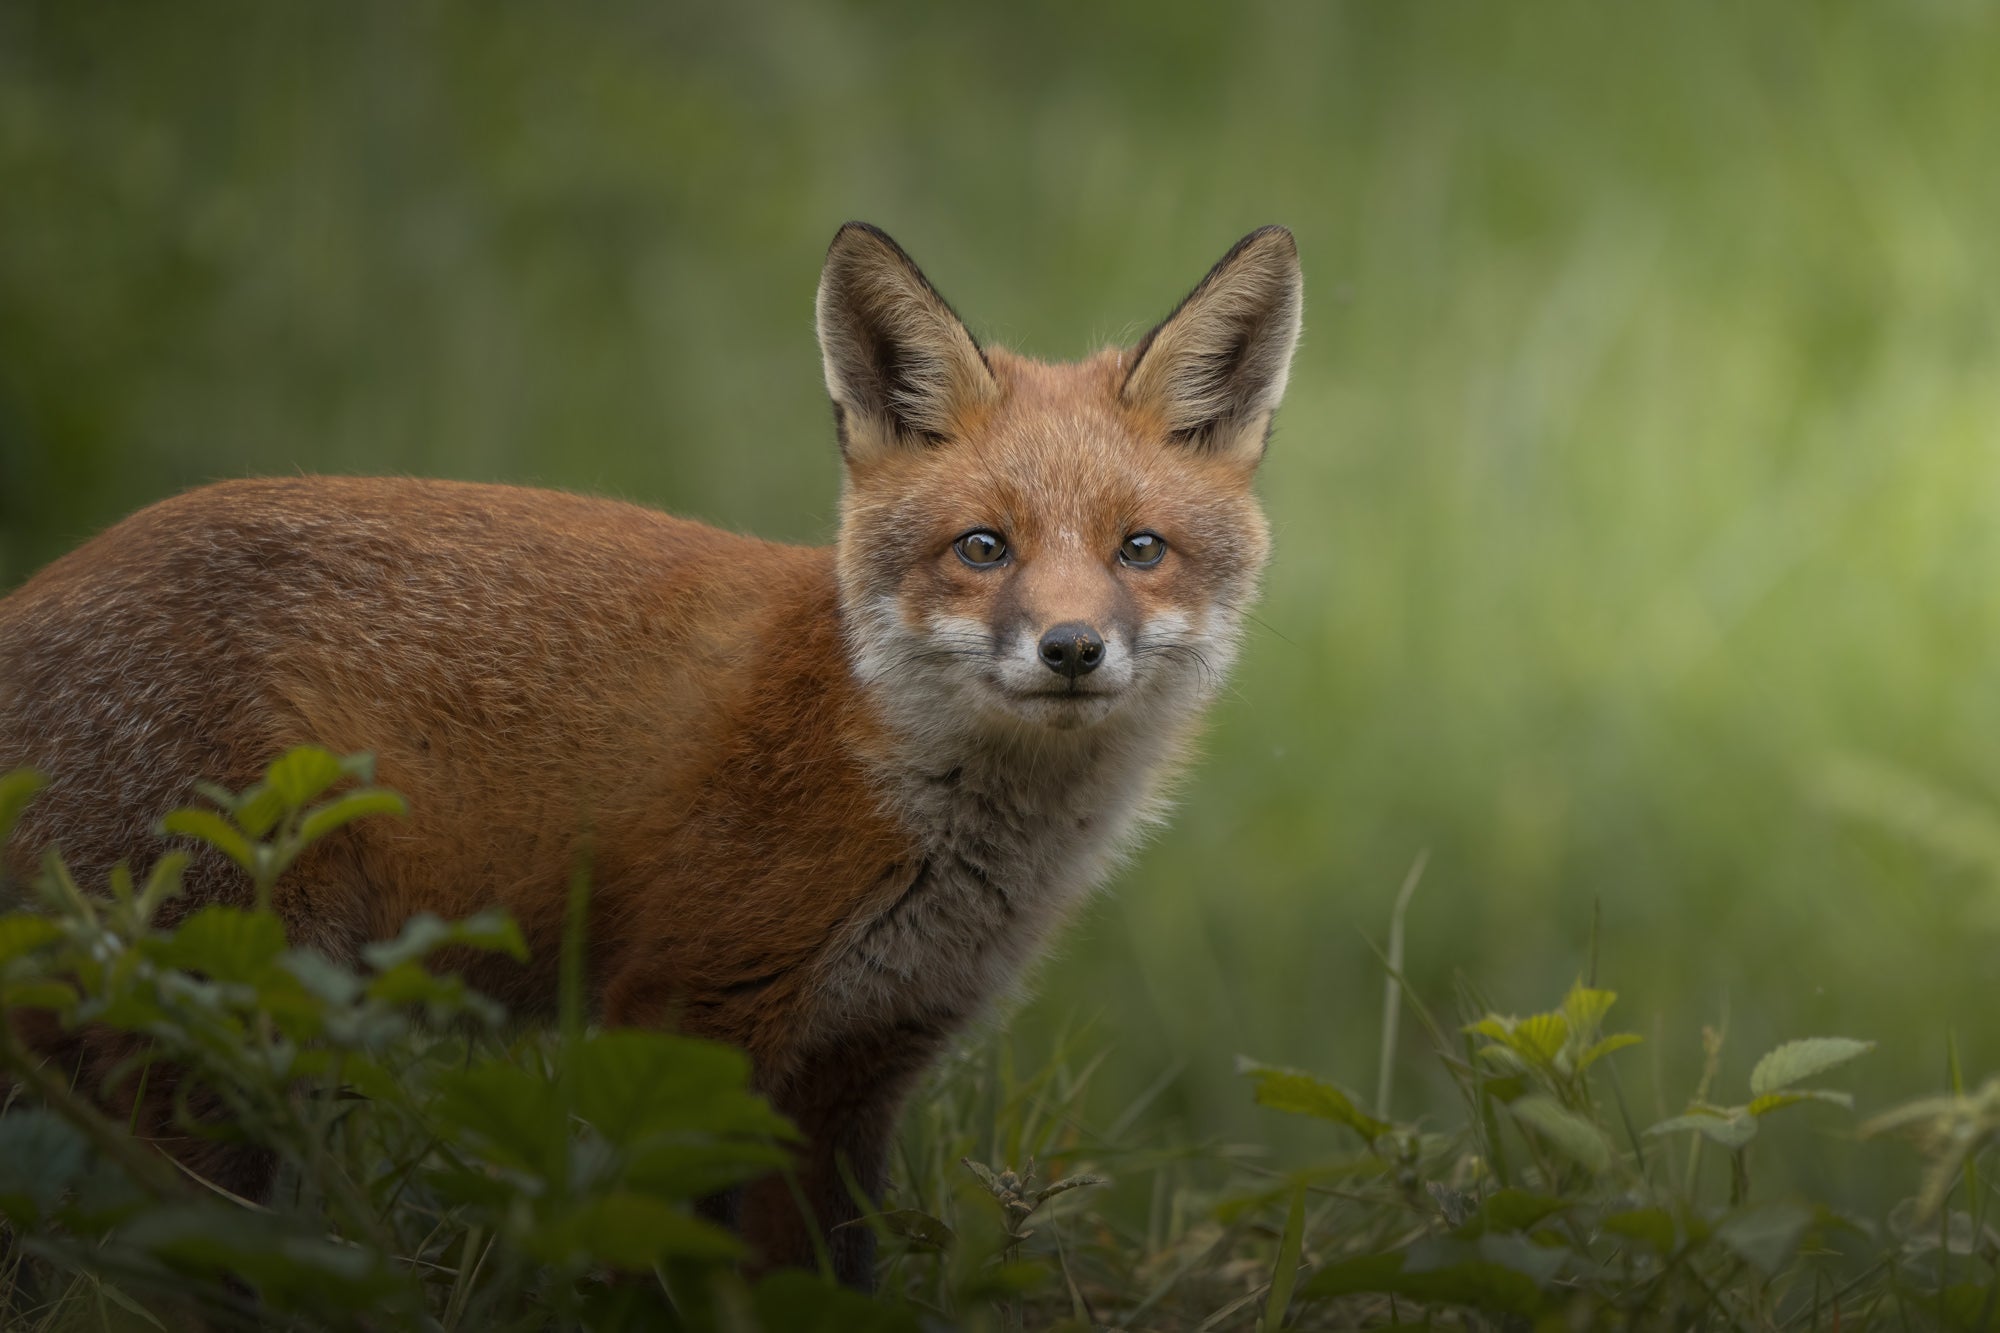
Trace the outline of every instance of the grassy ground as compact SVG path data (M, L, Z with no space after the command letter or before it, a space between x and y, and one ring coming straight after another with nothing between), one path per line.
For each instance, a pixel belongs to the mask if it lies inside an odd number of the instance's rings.
M2000 333L2000 178L1992 169L2000 29L1989 6L1936 2L1895 7L1041 4L974 11L762 1L729 7L368 5L326 10L11 4L0 24L0 586L135 504L214 476L308 468L492 477L605 490L782 537L825 538L838 482L807 314L820 248L845 216L886 225L988 339L1059 357L1138 332L1249 226L1278 219L1298 231L1308 276L1307 338L1265 480L1280 547L1257 633L1174 822L1071 938L1007 1026L1034 1062L1061 1031L1104 1057L1086 1093L1092 1123L1111 1124L1144 1093L1132 1143L1266 1142L1283 1155L1315 1144L1252 1108L1231 1061L1245 1052L1373 1089L1389 904L1420 854L1429 862L1408 914L1407 970L1419 993L1448 998L1462 975L1503 1012L1543 1006L1587 965L1593 912L1624 1022L1650 1040L1621 1058L1638 1119L1673 1113L1701 1074L1700 1025L1728 1023L1725 1081L1781 1039L1838 1032L1881 1043L1850 1081L1864 1113L1944 1083L1948 1034L1972 1076L2000 1067L1990 1003L2000 931L1996 659L2000 407L1991 373ZM1829 1151L1845 1123L1817 1123L1772 1149L1758 1181L1882 1216L1911 1184L1893 1153ZM1452 1084L1406 1024L1395 1114L1443 1121ZM1102 1206L1136 1226L1156 1204L1119 1186Z

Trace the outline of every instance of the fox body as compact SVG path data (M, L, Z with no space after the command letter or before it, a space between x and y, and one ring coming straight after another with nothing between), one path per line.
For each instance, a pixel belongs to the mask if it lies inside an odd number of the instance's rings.
M468 960L475 983L529 1013L552 1002L567 880L586 838L593 890L586 968L599 1014L607 1024L669 1024L746 1047L761 1086L806 1135L798 1174L815 1216L804 1217L782 1181L751 1187L737 1203L745 1236L769 1264L810 1261L813 1226L829 1231L843 1278L867 1281L867 1241L840 1170L878 1190L900 1100L943 1042L1013 982L1154 813L1202 709L1227 671L1269 544L1251 485L1297 338L1301 287L1291 235L1271 227L1247 236L1139 346L1060 366L981 348L900 249L877 230L850 223L832 243L816 319L845 463L840 537L834 549L774 545L610 500L442 481L301 477L221 483L153 505L51 565L0 602L0 770L31 764L51 775L5 854L23 878L53 846L91 883L119 860L159 851L154 822L203 780L243 787L287 745L374 752L379 779L409 797L410 819L362 821L317 845L275 894L294 940L346 958L422 909L453 917L504 905L530 941L529 964ZM221 860L196 860L184 904L245 900L248 886ZM255 1165L198 1162L253 1190ZM145 1122L171 1136L167 1105Z

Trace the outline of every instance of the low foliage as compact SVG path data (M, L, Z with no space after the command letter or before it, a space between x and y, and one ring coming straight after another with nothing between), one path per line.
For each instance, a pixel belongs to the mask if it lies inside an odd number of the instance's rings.
M163 830L231 857L250 877L257 905L173 912L184 854L86 893L53 856L36 883L41 904L0 915L0 1004L134 1037L134 1054L106 1081L134 1086L171 1064L181 1090L219 1097L227 1120L184 1118L183 1128L274 1154L281 1168L270 1200L237 1199L168 1162L101 1107L115 1105L0 1027L0 1067L14 1088L0 1124L0 1326L55 1329L222 1327L499 1329L1334 1328L1402 1322L1500 1328L2000 1328L2000 1233L1989 1222L1994 1186L1981 1161L2000 1137L2000 1080L1930 1098L1873 1116L1858 1137L1906 1137L1928 1161L1909 1200L1884 1220L1849 1216L1828 1201L1764 1196L1754 1186L1761 1139L1806 1113L1851 1116L1852 1097L1822 1083L1871 1047L1835 1036L1789 1041L1756 1061L1731 1102L1721 1033L1705 1031L1708 1065L1685 1110L1642 1129L1625 1106L1614 1058L1640 1038L1605 1029L1616 994L1579 980L1552 1010L1515 1018L1467 998L1464 1020L1448 1026L1406 995L1437 1049L1457 1104L1405 1122L1308 1072L1241 1060L1249 1097L1272 1112L1326 1125L1327 1156L1280 1166L1261 1150L1177 1139L1146 1096L1097 1129L1087 1095L1101 1061L1070 1039L1025 1071L1002 1040L954 1054L913 1109L893 1197L869 1221L883 1240L883 1298L865 1299L807 1273L745 1281L735 1237L700 1218L695 1200L785 1165L793 1129L751 1090L748 1062L736 1050L667 1033L591 1029L582 1011L578 949L565 950L562 1017L553 1031L525 1032L438 963L443 949L524 953L518 930L497 913L453 923L422 915L350 966L289 946L269 890L307 844L351 819L399 814L400 798L370 786L367 762L299 749L247 792L204 791L210 806L169 815ZM34 776L0 778L0 842L34 791ZM572 946L588 907L581 875L571 901Z

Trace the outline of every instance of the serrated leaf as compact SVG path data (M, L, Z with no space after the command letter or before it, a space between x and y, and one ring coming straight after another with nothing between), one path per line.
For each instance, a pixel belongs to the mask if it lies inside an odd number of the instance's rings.
M1784 1089L1797 1082L1816 1076L1850 1061L1874 1048L1875 1043L1839 1037L1801 1039L1785 1043L1765 1055L1753 1069L1750 1080L1751 1095L1758 1097Z
M488 1061L464 1070L441 1071L436 1078L439 1095L430 1109L435 1133L445 1140L468 1147L499 1165L526 1171L546 1181L560 1176L570 1140L569 1115L555 1087L544 1078L524 1068Z
M160 822L161 831L166 834L190 838L220 852L248 873L254 873L256 868L255 852L251 843L237 828L216 812L193 808L186 808L169 813Z
M407 803L400 794L382 788L371 788L348 793L314 809L299 825L299 835L304 842L310 843L357 819L373 815L408 816Z
M1239 1056L1237 1064L1238 1072L1255 1079L1254 1099L1258 1105L1285 1113L1310 1116L1344 1125L1371 1142L1390 1132L1392 1126L1360 1110L1351 1097L1334 1085L1302 1071L1266 1065Z
M605 1266L628 1271L646 1271L665 1258L728 1260L742 1254L742 1244L725 1230L692 1216L664 1200L628 1191L616 1191L587 1200L566 1213L535 1228L524 1239L526 1249L548 1262L579 1267Z
M1572 987L1560 1008L1571 1032L1580 1037L1596 1031L1617 998L1616 992L1586 987L1579 980Z
M219 906L209 906L189 917L171 935L145 943L146 952L161 965L200 974L219 982L255 983L287 947L283 925L274 914Z
M1516 1023L1512 1036L1511 1046L1530 1061L1545 1068L1551 1068L1569 1039L1570 1029L1568 1022L1560 1013L1550 1012L1532 1015Z
M1732 1108L1726 1111L1707 1109L1694 1109L1680 1116L1656 1123L1645 1131L1649 1136L1688 1131L1696 1132L1724 1147L1734 1150L1746 1146L1757 1134L1757 1121L1749 1115L1746 1108Z
M293 748L272 763L265 776L264 782L293 809L301 809L347 775L338 757L321 747L308 745Z
M667 1033L631 1028L594 1033L581 1041L569 1055L575 1112L613 1144L638 1144L652 1136L700 1134L780 1138L796 1137L790 1124L749 1088L751 1065L742 1051L721 1043Z
M33 913L12 913L0 917L0 964L33 951L60 938L62 933L55 920Z
M1840 1106L1852 1110L1853 1096L1846 1092L1822 1089L1792 1089L1781 1092L1769 1093L1753 1098L1746 1109L1750 1116L1759 1117L1786 1107L1808 1101L1822 1102Z
M1604 1057L1615 1052L1641 1043L1643 1038L1636 1034L1620 1033L1604 1037L1584 1051L1577 1061L1577 1071L1582 1072Z
M1534 1130L1565 1156L1590 1170L1594 1174L1602 1174L1610 1168L1613 1159L1609 1141L1596 1125L1545 1094L1527 1094L1507 1104L1508 1111L1519 1121Z
M1484 1036L1495 1042L1505 1045L1512 1041L1512 1024L1498 1016L1489 1014L1473 1023L1464 1026L1463 1030L1471 1034Z

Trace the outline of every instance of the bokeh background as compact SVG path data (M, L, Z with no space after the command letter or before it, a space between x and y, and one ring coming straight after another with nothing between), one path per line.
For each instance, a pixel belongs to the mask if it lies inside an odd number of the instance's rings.
M1587 966L1595 912L1602 979L1648 1044L1619 1059L1637 1116L1678 1108L1699 1069L1701 1024L1729 1022L1721 1093L1738 1100L1754 1055L1782 1037L1842 1033L1883 1043L1850 1079L1864 1109L1943 1087L1948 1032L1974 1075L2000 1066L2000 172L2000 24L1991 5L1125 3L437 3L0 5L0 589L138 504L217 477L316 469L500 479L612 493L783 539L830 537L839 475L809 317L819 259L840 220L866 217L900 238L985 339L1061 359L1140 334L1246 229L1273 220L1296 229L1308 277L1307 332L1264 480L1279 550L1255 632L1176 817L1072 934L1008 1026L1030 1054L1065 1029L1107 1052L1096 1089L1106 1113L1160 1082L1147 1122L1163 1137L1269 1136L1230 1067L1236 1052L1307 1066L1372 1094L1389 904L1416 856L1430 852L1408 919L1408 975L1447 1017L1461 976L1503 1009L1545 1008ZM1784 1158L1866 1198L1908 1172L1893 1151L1818 1153L1849 1122L1813 1111ZM1435 1107L1419 1028L1407 1022L1399 1112Z

